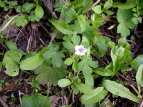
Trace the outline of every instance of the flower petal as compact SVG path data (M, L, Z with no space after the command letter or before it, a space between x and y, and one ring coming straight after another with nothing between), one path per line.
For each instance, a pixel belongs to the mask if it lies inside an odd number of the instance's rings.
M76 47L75 45L75 50L78 50L79 49L79 45L77 45Z
M86 47L85 49L83 45L77 45L76 47L75 45L75 50L76 50L75 54L80 55L85 55L85 54L87 51Z

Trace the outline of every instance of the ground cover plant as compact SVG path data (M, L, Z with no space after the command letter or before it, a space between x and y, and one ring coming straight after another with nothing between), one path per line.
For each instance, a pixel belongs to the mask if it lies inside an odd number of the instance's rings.
M142 26L143 4L143 0L65 0L23 0L21 1L17 0L13 1L9 0L0 0L0 69L0 106L9 107L129 107L142 107L143 105L142 97L143 89L143 61Z

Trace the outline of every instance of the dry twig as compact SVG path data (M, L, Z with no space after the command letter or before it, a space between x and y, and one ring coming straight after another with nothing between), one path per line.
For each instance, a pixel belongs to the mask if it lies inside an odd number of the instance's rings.
M1 104L5 107L9 107L6 103L0 95L0 100Z
M1 30L0 28L0 32L4 31L15 18L21 14L18 14L16 15L7 22Z
M99 0L97 0L86 12L86 13L90 10L101 1Z

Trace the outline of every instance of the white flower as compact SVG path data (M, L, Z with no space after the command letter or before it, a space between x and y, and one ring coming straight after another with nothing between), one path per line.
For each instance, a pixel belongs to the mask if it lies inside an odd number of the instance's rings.
M86 47L85 49L83 45L77 45L76 47L75 45L75 50L77 51L74 53L81 56L86 54L84 53L88 52L87 51Z

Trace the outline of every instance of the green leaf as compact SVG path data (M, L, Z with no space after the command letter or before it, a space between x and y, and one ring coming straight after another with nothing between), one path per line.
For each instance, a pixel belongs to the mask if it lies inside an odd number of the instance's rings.
M23 7L25 11L28 11L32 9L36 6L34 3L24 3L22 7Z
M102 5L97 5L93 7L92 10L97 14L101 14L102 13L101 6Z
M132 21L134 24L138 24L139 22L139 18L135 17L134 18L133 16ZM142 19L141 18L141 20L142 20Z
M91 15L92 23L93 27L96 29L98 29L100 25L102 25L104 21L103 18L98 15L94 13Z
M33 22L38 21L40 21L40 18L35 15L30 14L32 15L28 16L28 20Z
M50 19L49 21L61 32L64 34L71 35L75 34L75 33L70 25L66 24L62 22L60 22L54 19Z
M106 10L110 8L111 6L112 8L113 0L109 0L105 2L103 9Z
M72 7L70 7L66 9L62 9L60 18L62 22L64 22L66 24L71 22L77 14L74 8Z
M94 37L94 33L93 35L94 29L94 27L89 25L89 27L88 25L86 31L82 33L88 40L92 40Z
M78 19L73 22L75 23L71 25L71 26L75 33L72 35L76 34L86 32L86 29L87 31L90 27L91 28L89 20L86 20L88 19L84 16L86 15L80 15L76 18Z
M128 9L130 10L126 10L118 9L117 14L117 20L120 22L125 24L128 28L133 29L135 25L132 21L133 15L133 14L132 10Z
M67 71L62 67L63 68L55 67L51 67L47 64L49 63L44 62L43 64L34 70L36 75L37 74L38 74L36 78L37 81L42 84L47 84L49 81L49 83L54 85L55 87L57 84L58 80L66 76Z
M125 48L116 46L113 48L112 48L111 52L111 56L113 63L113 72L115 73L119 71L117 70L119 70L121 65L123 62L125 58Z
M94 61L90 60L92 59L84 58L83 60L78 63L78 69L83 72L83 74L87 76L91 74L92 72L92 68L90 67L96 68L98 66L98 62Z
M130 31L126 26L124 23L120 23L117 28L117 33L122 33L120 34L124 37L128 37L126 36L130 35Z
M117 14L117 19L119 23L120 21L120 23L117 28L117 33L121 33L121 35L126 37L127 36L130 34L129 28L132 29L133 29L135 25L132 21L133 15L133 13L131 9L126 10L118 9Z
M99 50L106 52L108 47L106 44L107 43L102 42L104 41L100 42L96 41L98 42L94 44L98 45L97 46Z
M77 17L79 24L79 26L81 30L81 32L84 32L86 29L87 24L88 26L88 20L87 20L85 15L80 15Z
M41 95L43 94L36 93L35 94L31 96L27 95L24 95L22 98L22 107L50 107L50 99L46 96Z
M10 1L6 3L10 5L13 6L19 4L16 2L18 1Z
M108 15L113 15L114 13L114 12L110 10L105 10L107 11L103 11ZM103 15L103 17L104 17L104 16Z
M94 43L94 45L95 43L98 49L95 50L95 54L100 57L103 57L106 52L108 47L107 43L110 42L110 39L106 37L102 37L98 35L96 36L95 36L94 40L95 38Z
M132 69L132 68L125 65L121 65L121 70L122 74L126 75L126 71L131 71Z
M64 7L63 3L64 4L66 3L63 1L59 1L61 2L55 2L54 6L52 7L56 8L53 10L56 11L61 12Z
M71 107L71 105L65 105L63 106L59 106L62 107Z
M143 64L141 64L138 69L137 73L136 74L136 80L139 86L140 85L142 88L143 86Z
M112 71L110 69L102 68L98 68L94 70L94 72L101 76L111 76L112 75Z
M14 21L15 19L16 26L22 26L23 27L27 25L28 23L28 19L27 21L26 16L22 15L17 17L12 21Z
M38 102L38 107L50 107L51 103L50 105L50 98L46 97L48 96L44 96L40 94L39 95L39 102L38 100L39 104Z
M129 44L126 39L126 37L123 37L119 39L118 42L118 46L121 46L125 48L128 46L126 45L130 45Z
M134 24L132 21L133 15L132 9L131 11L130 9L126 10L118 9L117 14L117 18L118 22L120 22L121 24L121 22L125 24L128 28L133 29L135 25Z
M139 100L136 96L129 91L129 89L128 89L122 85L113 81L109 80L104 80L103 83L102 83L105 88L110 92L115 95L119 95L118 96L126 98L135 102L138 102Z
M99 102L100 101L107 95L107 89L106 91L103 87L99 87L95 89L87 94L83 95L81 98L81 103L87 105Z
M89 92L93 91L91 87L85 84L81 83L74 83L74 84L78 89L81 93L88 94L89 94Z
M43 53L44 58L48 59L53 58L56 53L57 55L57 52L53 51L47 51Z
M142 23L142 18L140 16L138 19L139 23Z
M19 73L19 66L18 65L20 60L22 56L22 54L21 54L15 50L11 50L6 52L2 63L6 68L6 69L5 73L10 76L17 76Z
M39 97L39 96L36 92L33 96L25 95L22 97L22 107L38 107Z
M32 82L30 84L32 87L33 88L39 89L40 88L40 84L38 83L39 82L34 79L32 79Z
M44 59L41 55L41 53L39 53L34 56L26 59L22 61L21 60L20 67L21 69L26 70L33 70L34 69L43 63Z
M71 65L73 63L74 59L70 58L68 58L63 62L67 65Z
M45 59L44 58L42 55L43 53L44 52L48 49L46 48L45 48L42 50L34 56L31 57L24 60L20 62L20 68L24 70L32 70L41 65Z
M66 35L68 36L64 36L63 39L63 40L67 42L71 42L71 37L73 36L69 35Z
M71 87L73 91L74 94L78 94L79 92L78 88L73 85L71 85Z
M113 7L118 7L120 9L131 9L136 6L136 3L130 0L125 3L114 2L113 5Z
M13 60L9 57L5 56L7 57L4 57L3 64L6 68L5 73L10 76L17 76L19 73L19 68L17 64L13 62Z
M44 15L44 11L42 7L39 5L37 5L35 11L35 15L39 18L41 19Z
M1 1L0 6L1 7L6 7L6 5L4 1Z
M5 41L6 46L10 49L12 50L13 49L17 49L17 45L11 41Z
M138 69L141 64L143 64L143 55L140 55L134 59L131 63L131 67L136 70Z
M74 31L74 32L78 33L82 33L80 25L78 20L76 20L75 19L74 24L71 25L71 26Z
M71 39L74 44L75 45L79 45L80 41L80 36L74 35L71 37Z
M28 23L27 16L23 15L19 15L21 16L17 16L11 23L12 24L14 24L15 22L16 26L22 26L23 27L27 25Z
M60 54L59 52L57 53L56 53L52 59L52 62L54 66L61 67L62 62L63 64L63 59L61 59L65 56L64 55L63 53ZM61 55L62 54L62 57Z
M17 13L22 13L22 6L18 6L15 8Z
M69 79L63 78L65 79L61 79L58 81L58 85L61 87L65 87L71 85L72 83Z
M82 7L84 13L84 11L85 11L92 6L93 2L93 0L83 0L83 9Z
M84 76L85 80L85 84L91 87L92 89L94 86L94 79L92 75L91 74L87 76Z
M109 42L107 45L111 48L115 47L115 43L113 42Z
M64 55L62 52L51 51L47 51L43 53L43 57L47 59L52 59L52 62L54 66L60 67L62 65L63 61L63 59L61 59L65 56Z
M78 12L78 14L82 14L87 11L87 9L91 7L93 3L93 0L78 0L74 1L72 4L71 2L72 5L70 6L74 6L74 7Z
M72 69L75 71L73 72L78 72L78 64L77 60L74 60L73 64L72 65Z
M75 50L75 46L70 42L63 42L64 47L72 52L76 51Z

